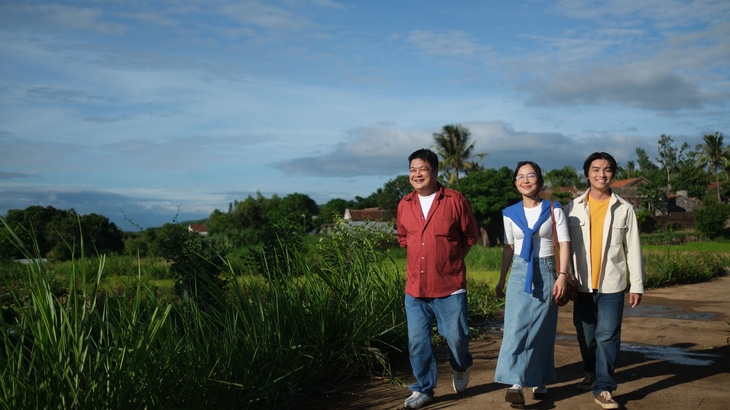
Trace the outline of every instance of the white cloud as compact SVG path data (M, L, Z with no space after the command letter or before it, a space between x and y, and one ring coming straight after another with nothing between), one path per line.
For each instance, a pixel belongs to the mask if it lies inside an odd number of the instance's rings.
M466 33L462 31L456 30L445 32L438 32L423 30L412 30L406 40L418 48L423 53L429 55L445 57L455 56L462 57L479 57L483 54L489 51L489 47L480 45Z

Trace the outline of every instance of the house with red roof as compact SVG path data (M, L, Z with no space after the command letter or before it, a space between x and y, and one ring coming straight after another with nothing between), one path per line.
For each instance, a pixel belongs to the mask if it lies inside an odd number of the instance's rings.
M379 208L367 208L363 209L346 209L343 216L348 225L355 226L366 226L381 229L394 229L394 224L389 220L387 211Z
M207 237L208 233L207 227L203 224L192 224L188 225L188 232L193 232L197 234L202 237Z

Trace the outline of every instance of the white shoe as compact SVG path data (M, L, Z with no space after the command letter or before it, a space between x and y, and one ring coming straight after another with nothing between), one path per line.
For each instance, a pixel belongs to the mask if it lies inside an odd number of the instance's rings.
M532 391L533 393L533 397L536 398L541 398L545 397L547 393L547 389L546 386L540 386L538 387L533 387Z
M525 401L522 387L515 385L508 389L505 398L506 401L510 403L513 408L520 408L525 405Z
M458 371L454 371L452 384L453 388L456 393L461 393L465 391L469 382L470 377L469 368L462 372Z
M407 409L416 409L420 408L424 405L432 400L433 398L424 393L418 392L413 392L411 396L405 400L403 407Z
M601 391L594 399L595 403L600 405L603 409L616 409L620 408L619 404L614 401L610 392L606 391Z

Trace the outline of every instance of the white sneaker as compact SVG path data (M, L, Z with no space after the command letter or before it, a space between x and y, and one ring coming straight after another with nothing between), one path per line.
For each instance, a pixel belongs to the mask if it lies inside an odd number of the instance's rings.
M617 409L620 407L618 403L614 401L610 392L606 391L601 391L594 399L595 403L599 405L605 409Z
M467 387L470 377L469 370L468 368L462 372L458 371L454 371L452 384L453 388L456 393L461 393L465 391Z
M525 405L525 401L522 386L515 385L509 388L508 388L507 392L505 396L505 400L510 403L513 408L520 408Z
M541 386L537 387L533 387L532 391L533 393L533 397L536 398L544 398L547 394L547 390L546 386Z
M424 393L418 392L413 392L411 396L405 400L403 407L407 409L416 409L421 408L425 404L431 401L433 398Z

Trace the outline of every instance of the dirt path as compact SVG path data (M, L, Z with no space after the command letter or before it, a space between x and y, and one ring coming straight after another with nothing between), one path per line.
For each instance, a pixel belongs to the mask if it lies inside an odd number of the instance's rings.
M622 351L617 365L616 376L619 386L613 397L625 409L730 409L730 348L727 341L730 333L730 276L705 283L650 290L645 294L641 305L634 311L626 310L622 329ZM455 394L451 387L452 374L445 351L439 348L439 380L434 401L424 408L431 409L454 408L458 409L511 408L504 400L505 386L494 382L494 372L501 339L501 334L495 334L485 340L473 340L470 349L474 357L470 383L466 392L460 395ZM549 386L549 398L540 401L527 397L526 409L599 409L590 392L582 392L573 387L583 376L579 351L572 322L572 304L560 309L558 327L558 340L555 347L556 366L559 383ZM298 408L341 409L401 409L403 401L410 393L406 386L414 381L407 362L394 372L405 382L403 387L391 385L388 381L366 381L351 383L325 396L315 398Z

